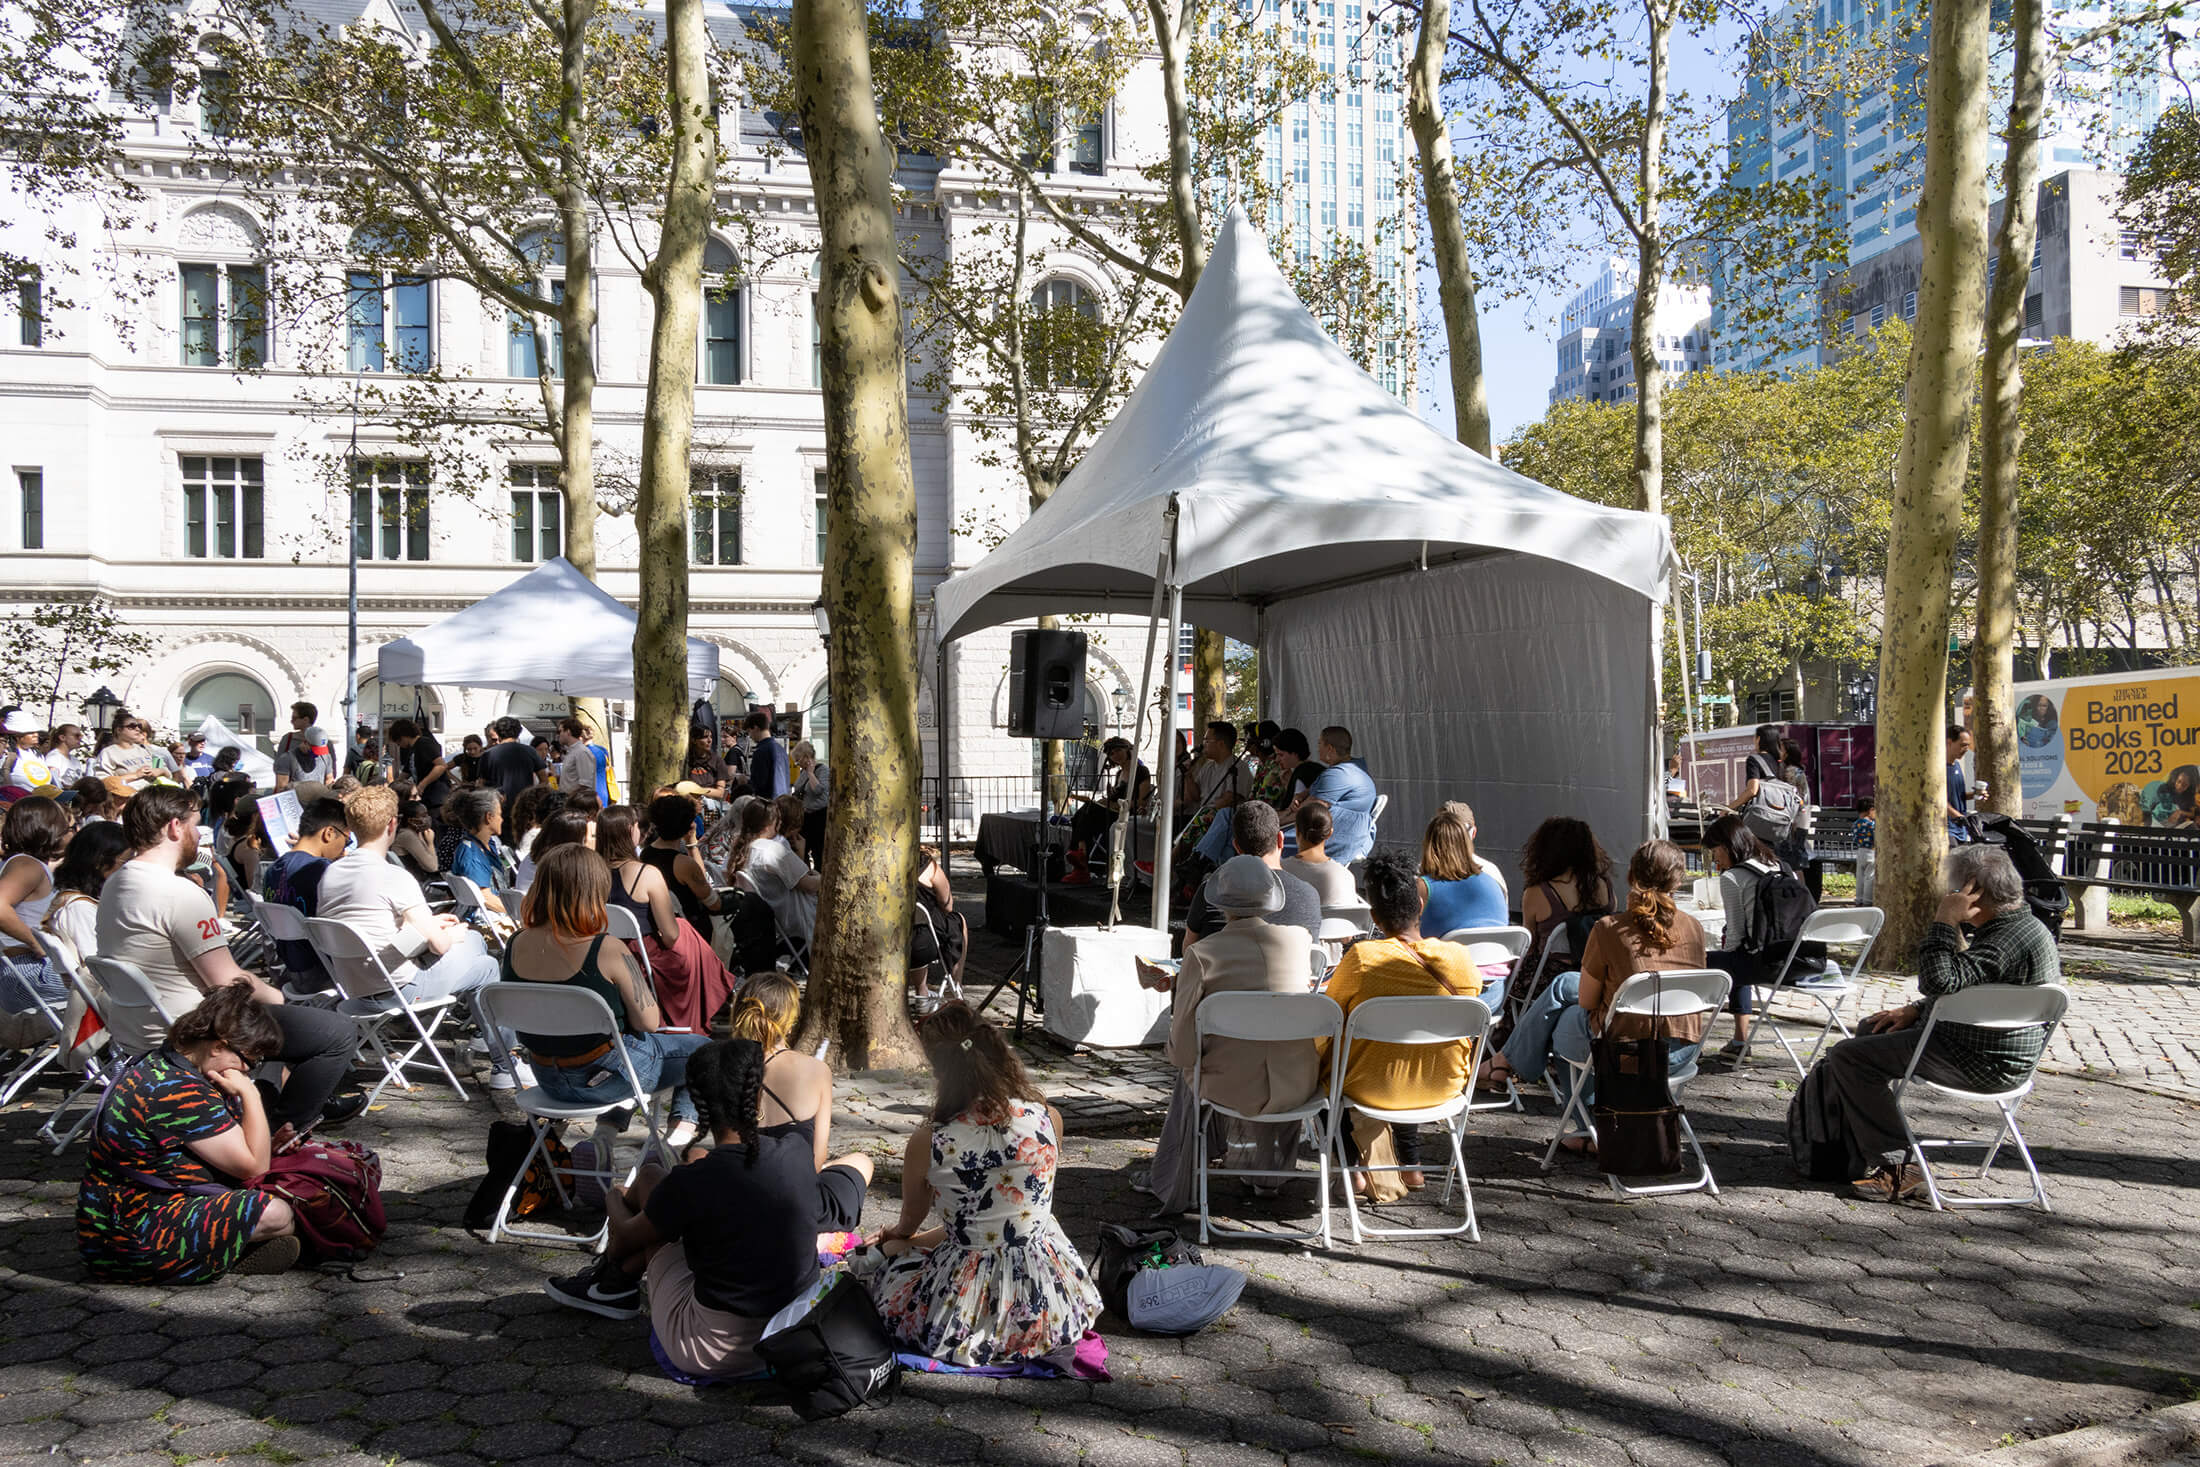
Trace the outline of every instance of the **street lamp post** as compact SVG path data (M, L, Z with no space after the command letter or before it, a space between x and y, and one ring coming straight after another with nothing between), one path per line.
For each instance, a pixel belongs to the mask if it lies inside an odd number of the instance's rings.
M1127 687L1119 685L1111 692L1111 700L1115 716L1115 726L1120 729L1127 721L1133 696Z
M93 721L97 731L104 732L108 730L114 711L123 702L103 683L80 706Z

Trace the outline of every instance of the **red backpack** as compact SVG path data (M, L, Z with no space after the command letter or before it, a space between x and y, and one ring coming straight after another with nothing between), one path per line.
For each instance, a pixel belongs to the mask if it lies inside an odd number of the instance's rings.
M252 1183L257 1189L289 1202L295 1215L297 1232L309 1262L357 1262L367 1257L387 1232L387 1218L379 1192L383 1168L376 1153L354 1141L315 1138L273 1158L269 1170Z

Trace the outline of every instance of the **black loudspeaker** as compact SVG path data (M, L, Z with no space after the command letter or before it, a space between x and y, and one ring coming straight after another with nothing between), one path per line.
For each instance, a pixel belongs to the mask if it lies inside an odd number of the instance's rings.
M1085 734L1084 688L1086 673L1087 635L1076 631L1028 629L1012 633L1008 728L1011 737L1042 739L1081 739Z

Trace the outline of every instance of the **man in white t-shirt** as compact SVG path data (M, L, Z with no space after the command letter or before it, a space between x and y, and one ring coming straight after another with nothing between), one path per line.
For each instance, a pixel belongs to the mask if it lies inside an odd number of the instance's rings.
M338 1124L364 1109L363 1093L331 1100L347 1075L360 1040L353 1021L331 1010L284 1002L284 995L238 965L228 947L214 903L202 887L178 874L198 856L198 799L190 791L156 785L139 793L125 808L122 824L136 855L105 880L96 921L98 954L130 962L143 971L170 1017L179 1018L197 1007L207 991L232 984L247 984L283 1032L283 1045L272 1058L288 1067L287 1078L268 1116L272 1125ZM115 1039L131 1052L149 1052L165 1044L165 1026L157 1015L116 1004L106 1015Z
M392 978L412 1002L466 995L499 978L500 962L487 952L483 937L452 914L434 915L416 878L388 858L398 824L399 797L388 785L359 788L344 800L347 821L356 844L352 851L329 865L322 875L316 899L318 917L348 924L375 949ZM348 994L360 999L386 993L379 974L366 962L342 963L330 961ZM515 1084L513 1060L501 1036L486 1029L494 1067L490 1088L509 1089Z

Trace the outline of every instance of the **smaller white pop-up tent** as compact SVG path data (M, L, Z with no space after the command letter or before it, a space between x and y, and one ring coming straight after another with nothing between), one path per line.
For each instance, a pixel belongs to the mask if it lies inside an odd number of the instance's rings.
M1545 815L1580 815L1623 852L1662 818L1652 673L1651 612L1664 595L1672 550L1664 517L1581 501L1528 479L1436 432L1352 362L1300 303L1241 208L1233 208L1179 322L1135 391L1056 492L993 552L936 590L941 640L1042 613L1165 611L1165 646L1174 647L1180 617L1253 643L1260 651L1264 712L1311 735L1330 722L1348 727L1379 788L1391 796L1381 839L1409 845L1444 799L1470 799L1489 847L1513 851ZM1164 801L1172 790L1173 760L1157 771ZM1163 699L1165 745L1173 726L1174 699Z
M217 753L226 747L240 750L238 769L252 778L257 787L272 787L274 771L273 760L254 745L241 740L219 717L208 714L194 732L205 738L210 752Z
M409 686L441 684L621 700L634 697L632 642L638 614L578 572L566 559L549 560L481 601L417 633L380 647L376 672L382 683ZM709 697L719 677L719 650L713 643L690 637L687 641L688 686L692 696Z

